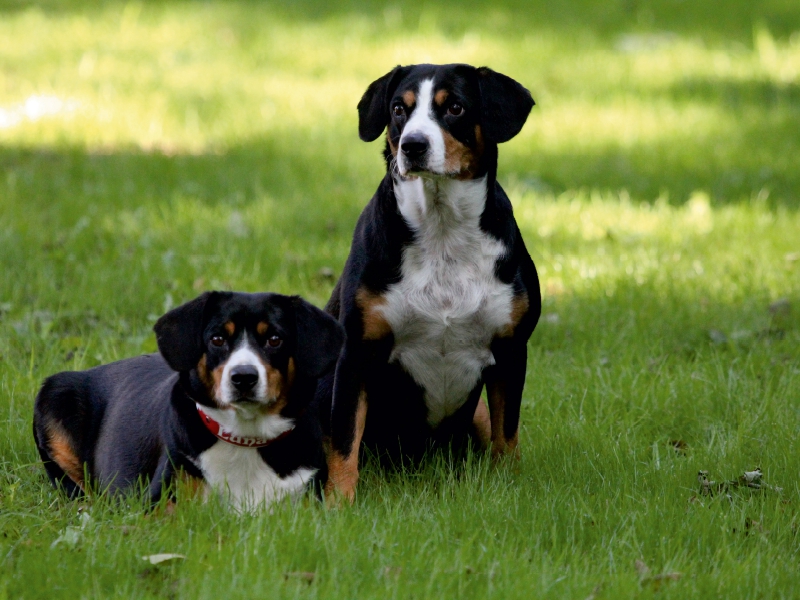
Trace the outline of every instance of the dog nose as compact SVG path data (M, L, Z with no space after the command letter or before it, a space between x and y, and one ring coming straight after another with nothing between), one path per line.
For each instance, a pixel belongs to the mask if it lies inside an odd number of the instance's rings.
M258 372L255 366L251 365L240 365L232 368L230 378L233 385L239 392L246 392L252 389L256 384L258 380Z
M401 148L406 157L410 159L416 159L421 157L428 151L429 145L427 138L422 134L414 133L406 136L401 143Z

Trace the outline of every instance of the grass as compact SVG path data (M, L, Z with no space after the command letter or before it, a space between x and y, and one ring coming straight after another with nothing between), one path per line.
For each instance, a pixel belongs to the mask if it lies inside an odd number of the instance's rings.
M800 486L800 168L800 8L789 0L710 2L490 2L382 5L372 2L319 3L307 0L293 3L225 2L0 2L0 389L0 598L109 597L231 598L272 597L366 598L537 597L792 598L800 592ZM521 135L501 148L500 175L542 279L545 316L531 339L519 464L494 467L478 456L455 466L438 456L419 473L385 474L368 463L354 508L331 512L311 501L252 518L186 499L174 515L143 515L135 498L123 507L105 501L69 502L49 488L30 434L32 400L44 376L154 350L151 326L160 313L208 288L296 292L321 305L334 285L322 267L340 273L356 218L382 176L380 145L357 141L355 104L368 83L398 63L423 61L485 63L526 83L538 103ZM727 496L700 496L696 471L707 468L713 480L731 479L757 465L781 492L736 490ZM634 564L639 559L656 574L680 572L680 580L641 579ZM152 567L140 557L161 552L178 552L187 558Z

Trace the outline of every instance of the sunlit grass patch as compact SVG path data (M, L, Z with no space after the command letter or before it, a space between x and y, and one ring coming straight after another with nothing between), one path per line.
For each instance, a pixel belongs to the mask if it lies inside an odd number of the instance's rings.
M545 289L569 290L571 294L589 293L595 280L609 287L606 292L611 295L614 281L653 285L655 292L685 288L706 289L707 298L726 303L743 299L755 292L775 298L795 286L797 273L792 258L796 242L792 233L800 229L797 211L769 210L763 197L742 205L711 207L707 193L697 190L685 205L676 208L663 198L653 203L633 204L625 190L618 194L574 192L555 198L522 192L517 202L516 214L522 230L535 240L534 251L543 257L539 271Z

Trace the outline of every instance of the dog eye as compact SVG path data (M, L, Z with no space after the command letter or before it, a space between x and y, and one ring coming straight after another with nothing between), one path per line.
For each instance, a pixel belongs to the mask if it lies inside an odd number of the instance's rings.
M274 335L267 339L267 345L273 348L276 348L280 346L282 342L282 340L279 336L275 335Z
M402 117L405 113L405 109L403 105L397 104L393 106L392 110L393 114L397 117Z
M464 111L463 107L459 104L457 103L453 103L447 110L448 114L452 115L453 116L460 116Z
M213 345L217 347L221 347L225 342L224 338L221 336L213 336L211 339L212 346Z

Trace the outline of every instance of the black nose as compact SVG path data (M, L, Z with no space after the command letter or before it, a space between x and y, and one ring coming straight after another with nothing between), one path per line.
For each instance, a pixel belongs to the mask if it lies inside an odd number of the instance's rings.
M252 389L256 384L258 380L258 372L255 366L249 365L240 365L232 368L230 377L233 385L239 392L246 392Z
M417 133L413 133L404 137L401 143L401 148L404 154L410 159L417 159L423 156L428 151L429 145L427 138L423 134Z

